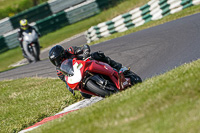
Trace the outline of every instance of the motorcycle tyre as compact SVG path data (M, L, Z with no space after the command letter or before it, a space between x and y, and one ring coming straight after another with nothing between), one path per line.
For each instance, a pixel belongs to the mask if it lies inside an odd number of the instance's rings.
M32 49L33 50L32 53L33 51L32 55L34 56L34 60L37 61L37 56L38 52L36 46L33 46ZM36 45L36 44L35 43L35 45Z
M28 46L28 50L31 55L32 55L34 59L28 59L30 60L29 63L36 62L36 52L37 52L35 47L31 46Z
M88 90L102 97L110 96L111 94L115 93L115 92L107 90L100 88L100 86L96 84L93 80L88 80L86 84L87 90Z
M40 61L39 56L39 50L36 45L38 44L34 44L34 46L30 46L29 49L29 51L34 58L35 59L30 62L35 62Z

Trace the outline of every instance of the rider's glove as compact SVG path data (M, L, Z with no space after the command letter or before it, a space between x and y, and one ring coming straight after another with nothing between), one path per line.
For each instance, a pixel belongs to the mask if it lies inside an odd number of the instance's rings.
M89 45L85 44L83 47L83 59L85 59L90 56L90 49Z
M22 37L19 37L18 40L21 41L22 41Z
M84 59L85 59L90 56L90 52L87 48L85 51L84 49L83 58Z

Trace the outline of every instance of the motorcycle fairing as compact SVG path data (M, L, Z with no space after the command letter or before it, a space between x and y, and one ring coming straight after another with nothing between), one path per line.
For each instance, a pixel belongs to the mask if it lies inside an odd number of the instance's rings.
M96 73L108 76L109 78L110 76L110 78L116 86L118 88L120 88L120 85L118 81L118 72L117 72L114 70L113 69L111 66L103 62L94 60L89 61L92 63L87 67L87 71L94 73Z
M68 59L68 60L63 61L60 68L64 75L68 75L73 76L74 74L73 64L72 59Z
M105 63L99 61L93 60L92 59L93 64L92 62L88 69L88 71L90 71L96 73L100 73L101 74L110 76L113 75L114 71L115 72L112 67Z
M35 31L35 30L30 31L28 30L27 30L22 33L23 35L23 40L27 42L28 43L37 42L38 38L38 36L36 32Z
M80 69L78 69L77 65L78 67L78 63L77 62L73 65L74 75L67 78L67 82L70 84L72 84L79 83L82 79L82 77Z
M73 65L74 75L72 76L67 77L69 76L65 76L65 79L70 87L73 89L75 89L79 83L82 79L82 76L80 68L79 70L78 67L79 64L77 62Z
M89 71L92 72L98 73L109 76L110 78L115 84L118 89L122 90L129 86L131 86L131 84L130 79L124 77L124 76L123 72L119 73L114 70L113 69L112 67L105 63L99 61L95 61L95 63L92 63L90 66ZM102 69L103 68L105 69Z
M94 60L89 60L89 59L85 61L81 60L78 60L74 58L72 62L73 62L73 65L74 75L70 77L65 76L65 78L70 88L74 90L78 90L85 93L93 95L97 95L93 93L84 89L82 85L82 79L86 76L86 72L89 72L95 75L97 74L104 75L108 76L113 82L119 90L123 90L124 89L128 86L131 85L130 80L130 79L124 77L124 76L123 72L119 73L117 71L113 70L113 68L109 65L103 62Z

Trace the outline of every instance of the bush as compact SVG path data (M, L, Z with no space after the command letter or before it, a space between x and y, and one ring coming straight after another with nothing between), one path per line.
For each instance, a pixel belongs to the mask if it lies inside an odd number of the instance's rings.
M2 9L0 9L1 14L0 15L0 19L2 19L6 17L10 17L15 15L16 14L21 12L29 8L33 7L35 2L33 1L35 0L29 1L31 0L22 0L21 2L17 4L15 3L13 4L12 2L11 5L6 7ZM39 4L44 2L49 0L37 0L38 5Z

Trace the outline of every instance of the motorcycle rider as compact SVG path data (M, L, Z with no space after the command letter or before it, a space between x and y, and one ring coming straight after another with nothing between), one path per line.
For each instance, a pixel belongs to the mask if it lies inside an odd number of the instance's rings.
M23 32L30 31L30 33L33 29L35 31L39 38L40 36L40 35L37 30L33 27L29 25L27 19L22 19L21 21L20 19L19 25L20 23L20 28L18 32L18 39L20 43L20 48L21 46L22 53L25 58L27 58L28 62L30 63L32 62L31 57L32 59L32 55L29 53L28 49L28 47L27 43L23 42ZM37 53L39 53L37 59L38 62L40 59L39 54L40 56L40 45L38 39L36 43L36 48L39 52Z
M108 64L112 67L118 71L121 69L122 65L122 64L119 63L104 55L104 53L100 51L96 52L90 54L90 49L89 45L86 44L81 47L73 46L65 50L64 49L62 46L58 45L55 46L50 49L49 54L49 58L52 64L56 66L57 74L60 79L65 82L67 88L73 95L74 93L74 91L70 88L65 80L65 76L63 74L60 70L60 67L63 61L67 59L74 58L80 59L81 60L86 58L90 56L91 56L92 59L98 60L104 62ZM91 95L84 93L81 92L81 95L85 98L90 98L91 96ZM79 55L84 54L81 56Z

